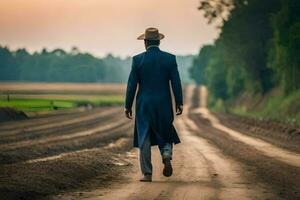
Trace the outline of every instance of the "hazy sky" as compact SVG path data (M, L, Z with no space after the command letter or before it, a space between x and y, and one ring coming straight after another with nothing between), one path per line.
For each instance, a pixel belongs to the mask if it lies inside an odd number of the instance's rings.
M203 17L203 13L197 10L199 0L0 0L0 45L7 45L13 49L23 47L25 47L31 51L38 50L44 47L48 49L61 48L68 50L73 46L77 46L82 51L88 51L98 56L102 56L108 53L124 56L135 54L144 50L142 41L135 40L137 36L144 32L145 28L150 27L158 27L167 37L161 41L161 48L176 54L195 54L203 44L210 43L217 37L218 33L214 26L208 25Z

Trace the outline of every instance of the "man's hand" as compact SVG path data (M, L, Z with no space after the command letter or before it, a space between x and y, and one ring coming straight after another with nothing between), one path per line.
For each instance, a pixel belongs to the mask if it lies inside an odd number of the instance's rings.
M126 109L125 107L125 114L128 119L132 119L132 110L130 109Z
M176 106L176 115L181 115L183 111L183 105L180 105Z

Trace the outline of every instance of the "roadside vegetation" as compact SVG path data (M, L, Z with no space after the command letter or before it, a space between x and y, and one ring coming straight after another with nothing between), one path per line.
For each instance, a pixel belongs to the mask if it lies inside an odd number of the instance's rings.
M194 60L190 73L193 79L200 85L202 84L207 86L210 93L209 104L210 108L220 111L229 111L236 114L250 117L267 118L282 120L299 123L300 110L299 106L300 94L300 14L300 1L296 0L275 0L271 2L268 0L201 0L199 10L203 11L209 23L214 23L219 26L221 32L214 44L204 46ZM248 103L252 101L256 102L256 104Z
M273 120L286 122L290 124L300 124L300 91L296 91L288 95L282 94L274 94L271 92L266 95L262 95L258 94L249 96L247 102L238 102L240 103L235 102L232 106L229 105L228 112L247 117L249 117L261 120L269 120L269 119ZM252 102L252 106L247 106L249 105L248 101ZM253 103L258 103L254 106Z

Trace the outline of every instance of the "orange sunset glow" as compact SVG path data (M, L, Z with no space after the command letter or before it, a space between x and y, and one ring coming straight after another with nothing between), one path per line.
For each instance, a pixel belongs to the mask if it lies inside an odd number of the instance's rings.
M6 45L13 49L25 47L31 51L41 50L44 47L48 49L61 48L68 50L73 46L77 46L80 50L90 52L98 56L103 56L109 53L122 56L132 55L143 50L143 46L142 42L136 40L137 36L144 32L145 28L152 26L159 28L161 32L165 34L166 38L162 42L162 49L178 54L196 54L203 44L212 43L218 35L218 30L213 26L208 25L201 12L197 10L199 0L151 0L68 0L0 0L0 28L1 26L0 37L1 45Z

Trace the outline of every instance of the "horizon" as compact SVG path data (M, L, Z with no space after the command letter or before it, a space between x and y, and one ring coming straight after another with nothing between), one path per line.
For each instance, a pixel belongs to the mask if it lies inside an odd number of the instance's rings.
M11 52L15 52L18 50L25 49L29 54L40 53L45 49L48 51L46 52L51 52L57 49L60 49L66 52L67 53L71 53L72 49L71 47L70 49L56 48L50 49L46 47L42 47L41 49L31 51L25 47L26 48L16 48L14 49L7 45L4 45L0 44L0 48L8 48ZM133 57L135 55L124 55L126 56L117 55L113 53L109 52L106 54L101 56L93 54L93 52L85 51L83 51L79 48L78 47L79 53L85 54L86 53L91 55L99 59L103 59L111 55L115 58L119 58L123 60L129 58ZM198 52L194 54L176 54L176 57L182 57L195 56L199 53ZM144 51L146 51L145 48ZM73 47L75 47L74 45Z
M69 52L74 45L82 52L87 52L97 57L104 57L109 54L111 54L117 57L125 58L144 51L144 43L135 39L148 27L157 27L166 37L161 43L161 49L177 55L193 55L198 54L200 47L204 45L213 43L219 34L219 30L213 26L208 24L202 13L197 9L199 2L198 0L187 1L181 0L167 0L163 2L156 0L149 2L145 0L129 0L120 2L116 0L86 0L88 1L75 0L71 2L67 0L54 0L50 2L35 0L13 0L9 1L0 1L0 10L1 14L0 23L2 30L0 33L1 43L2 46L7 46L13 51L21 48L25 48L31 53L36 51L40 51L44 48L50 51L58 48Z

